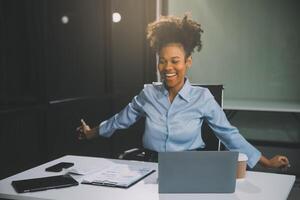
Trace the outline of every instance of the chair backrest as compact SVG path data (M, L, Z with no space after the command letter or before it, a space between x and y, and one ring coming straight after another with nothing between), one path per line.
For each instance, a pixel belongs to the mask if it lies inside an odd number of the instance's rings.
M202 130L202 138L206 145L206 148L203 150L212 150L214 151L224 149L224 147L221 143L220 141L215 135L210 127L209 127L207 122L206 121L203 123ZM208 85L196 84L192 84L193 86L197 86L204 87L208 89L214 97L217 103L222 107L223 105L223 85Z

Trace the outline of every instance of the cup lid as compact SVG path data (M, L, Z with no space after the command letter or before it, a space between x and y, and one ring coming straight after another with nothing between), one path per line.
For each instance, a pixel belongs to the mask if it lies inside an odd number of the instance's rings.
M247 161L248 159L247 155L243 153L239 153L238 160L239 161Z

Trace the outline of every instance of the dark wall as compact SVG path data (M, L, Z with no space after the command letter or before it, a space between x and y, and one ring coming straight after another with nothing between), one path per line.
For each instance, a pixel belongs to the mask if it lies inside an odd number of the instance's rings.
M62 0L47 0L45 3L45 23L47 24L45 32L45 44L48 48L45 48L45 60L47 79L47 98L49 101L86 96L99 96L105 93L105 75L104 71L105 67L106 35L107 24L109 19L106 12L106 6L105 1L93 0L86 1L78 0L60 1ZM69 20L68 24L63 24L61 20L62 16L67 16Z
M43 22L42 18L43 14L42 9L42 2L30 0L26 2L12 1L1 0L0 3L0 53L0 62L1 66L0 71L0 99L1 107L6 106L10 106L30 104L35 104L40 102L42 93L40 86L42 69L39 67L43 65L43 48L41 44L43 41Z
M112 12L119 12L122 18L120 22L112 24L111 44L112 76L113 106L113 113L118 112L132 100L132 98L142 90L145 83L151 83L156 80L156 71L155 56L154 52L150 51L148 44L146 41L146 27L149 22L155 20L156 14L156 8L155 1L151 0L142 1L138 0L110 0L111 4ZM144 124L142 119L130 128L126 130L119 130L113 136L113 153L115 157L121 152L129 148L142 146L141 145Z
M118 134L110 139L100 138L89 141L77 141L75 130L83 117L92 127L111 116L125 106L142 87L144 83L155 81L155 58L146 44L144 30L147 23L155 19L155 1L144 1L74 0L29 0L25 1L9 0L0 0L0 135L0 152L1 162L0 179L66 154L108 157L115 157L121 150L129 148L136 143L131 142L133 138L131 132L138 132L141 137L142 125L124 132L129 134ZM121 13L124 20L117 24L111 24L111 13L117 9ZM67 16L69 20L65 25L61 20L62 16Z
M29 168L43 160L42 153L44 151L42 142L43 136L40 134L45 134L44 128L46 124L45 119L46 102L43 101L42 84L43 48L41 44L43 41L42 7L43 3L38 1L29 1L25 2L13 1L0 1L0 51L1 53L0 66L0 147L1 165L0 176L1 178L16 172L21 169Z

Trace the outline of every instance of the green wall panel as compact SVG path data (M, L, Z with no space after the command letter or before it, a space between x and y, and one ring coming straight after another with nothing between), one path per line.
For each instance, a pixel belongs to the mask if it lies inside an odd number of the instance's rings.
M190 0L186 1L178 0L168 0L168 13L174 15L178 15L182 16L186 11L191 12L192 18L201 23L204 30L203 39L203 48L200 53L196 52L193 56L193 66L189 72L189 76L192 82L196 83L209 84L220 83L225 85L225 93L224 100L235 100L272 101L295 102L300 105L300 58L299 54L300 50L300 3L296 0Z

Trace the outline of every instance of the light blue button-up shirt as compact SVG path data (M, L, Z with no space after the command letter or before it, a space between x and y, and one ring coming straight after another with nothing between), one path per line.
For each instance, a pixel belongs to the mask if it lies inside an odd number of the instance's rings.
M261 155L261 153L243 138L236 127L232 126L228 121L222 109L215 100L210 91L206 88L191 85L187 78L183 87L171 103L168 97L168 91L162 83L146 84L141 92L121 111L109 119L101 123L99 127L99 134L105 137L109 137L118 129L123 129L127 128L134 123L141 117L146 117L145 128L143 138L143 144L145 148L159 152L172 151L181 151L199 148L204 148L205 144L202 139L201 134L201 128L202 124L205 119L216 135L229 150L245 153L248 157L248 164L251 168L257 163Z

